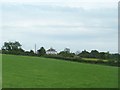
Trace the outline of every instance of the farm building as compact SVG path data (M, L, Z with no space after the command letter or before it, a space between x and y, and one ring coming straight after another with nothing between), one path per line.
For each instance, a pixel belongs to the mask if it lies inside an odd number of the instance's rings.
M46 53L47 54L57 54L57 51L55 49L51 48L47 50Z

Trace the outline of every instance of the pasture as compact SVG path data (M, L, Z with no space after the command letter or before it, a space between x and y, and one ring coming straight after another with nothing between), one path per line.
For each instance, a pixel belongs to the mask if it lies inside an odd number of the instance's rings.
M67 61L61 60L52 59L39 57L25 56L6 55L2 55L3 81L3 87L6 88L47 88L117 88L118 86L118 67L107 66L90 64L74 62Z
M0 90L2 87L2 55L0 53Z

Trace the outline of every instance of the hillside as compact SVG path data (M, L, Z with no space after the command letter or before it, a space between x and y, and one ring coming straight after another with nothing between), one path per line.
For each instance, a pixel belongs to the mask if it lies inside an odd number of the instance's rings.
M117 67L107 66L97 65L73 62L66 61L62 60L58 60L46 58L36 57L23 56L7 55L3 55L3 78L3 87L8 88L21 88L19 87L28 88L26 87L33 88L46 88L44 87L53 88L94 88L100 88L104 87L113 88L118 87L118 69Z

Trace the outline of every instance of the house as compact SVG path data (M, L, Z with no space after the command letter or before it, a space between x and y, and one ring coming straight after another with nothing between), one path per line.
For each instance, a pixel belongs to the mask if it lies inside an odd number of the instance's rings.
M55 49L51 48L47 50L46 53L47 54L57 54L57 51Z

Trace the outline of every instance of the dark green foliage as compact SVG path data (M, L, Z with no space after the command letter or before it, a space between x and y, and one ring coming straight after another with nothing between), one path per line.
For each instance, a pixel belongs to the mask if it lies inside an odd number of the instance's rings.
M45 51L44 47L42 47L37 51L39 56L44 56L46 53L46 49Z
M25 52L21 47L22 46L19 42L15 41L16 42L5 42L2 48L2 53L5 54L9 54L20 55L24 55L24 51Z
M67 57L59 55L45 55L46 58L52 58L64 60L69 61L82 62L83 61L82 58L78 57Z
M90 52L89 52L85 50L83 51L77 55L84 58L92 58L105 59L110 59L111 54L108 52L98 52L97 50L93 50Z
M110 61L110 60L107 62L105 62L101 59L97 60L99 61L89 60L85 60L80 57L67 57L59 55L46 55L43 57L50 58L54 58L60 60L58 59L63 60L77 62L86 63L97 64L106 65L115 66L120 66L120 65L118 65L118 62L116 62L113 60Z
M113 54L109 55L109 64L119 66L120 68L120 54Z
M29 51L31 52L29 53L34 54L34 51L32 50Z
M31 51L27 51L23 54L26 55L31 56L35 56L35 54L33 50L29 50Z
M57 54L63 57L74 57L75 55L75 53L71 53L69 48L65 48L63 52L62 50L60 53Z
M70 53L70 49L69 48L65 48L64 51L65 52Z
M73 53L71 53L67 51L62 51L57 55L60 55L66 57L74 57L76 55Z
M99 52L96 50L92 50L90 54L90 57L95 58L99 58Z
M18 50L21 46L22 45L18 42L17 41L13 42L5 42L3 48L4 49L8 51L14 50Z
M46 49L45 51L44 47L42 47L37 51L37 55L36 52L35 54L33 50L27 51L24 50L20 47L22 46L19 42L15 41L16 42L5 42L2 48L2 52L0 49L0 53L7 54L20 55L35 56L42 56L52 58L60 59L70 61L83 62L87 63L100 64L109 65L116 66L120 66L120 54L116 53L117 54L111 54L108 52L98 52L97 50L93 50L90 52L89 52L85 50L80 53L79 51L75 56L75 53L71 53L69 48L65 48L64 51L62 51L56 55L46 55ZM81 58L89 58L87 59L91 58L100 59L96 61L93 60L91 61L89 60L85 60ZM107 60L105 63L104 60Z
M2 53L4 54L8 54L21 55L26 55L31 56L35 55L34 51L32 50L31 49L29 53L29 51L25 51L20 47L22 46L19 42L15 41L16 42L5 42L2 48Z
M90 53L87 51L85 50L83 51L79 54L77 55L81 57L85 57L89 58L90 57Z

